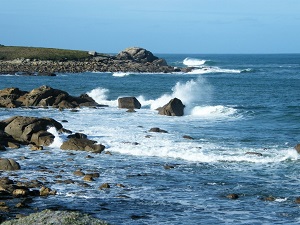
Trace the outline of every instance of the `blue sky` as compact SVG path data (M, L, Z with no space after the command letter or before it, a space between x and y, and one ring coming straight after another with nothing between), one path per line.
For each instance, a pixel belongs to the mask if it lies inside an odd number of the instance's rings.
M116 53L128 47L135 46L143 47L155 53L288 53L300 53L300 0L25 0L1 0L0 26L1 30L0 37L0 44L9 45L62 48L68 49L91 50L107 53Z

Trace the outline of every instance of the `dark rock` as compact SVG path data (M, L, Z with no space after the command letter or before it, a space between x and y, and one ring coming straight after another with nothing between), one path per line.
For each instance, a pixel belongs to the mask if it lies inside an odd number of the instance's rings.
M232 199L238 199L239 198L238 194L233 194L235 193L231 194L230 194L226 196L227 198Z
M250 155L263 156L263 154L256 152L247 152L244 154Z
M300 144L298 144L295 146L295 150L299 153L300 153Z
M148 131L151 132L164 133L169 133L167 131L156 127L152 128Z
M104 183L98 188L101 190L110 188L110 185L108 183Z
M162 107L158 109L158 113L161 115L174 116L183 116L184 114L184 107L185 107L180 99L176 98L175 98L171 100L169 100L171 101Z
M15 160L11 159L4 158L0 158L0 170L19 170L20 168L19 162L18 164Z
M194 138L190 136L186 135L184 135L183 138L185 139L194 140Z
M123 97L118 99L118 106L119 108L134 109L140 109L141 107L141 105L139 101L134 97Z
M87 139L87 135L82 133L77 133L69 135L68 134L67 138L74 138L83 139Z

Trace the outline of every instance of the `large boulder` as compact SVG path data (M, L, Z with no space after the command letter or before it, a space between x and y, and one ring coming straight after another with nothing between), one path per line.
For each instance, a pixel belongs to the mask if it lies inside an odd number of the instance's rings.
M49 118L26 117L22 116L16 116L0 122L6 124L4 132L12 137L16 140L26 144L35 143L33 144L47 146L52 143L54 139L54 135L46 131L50 127L55 127L57 131L63 128L61 124L53 119Z
M20 168L19 162L18 164L15 160L6 158L0 158L0 170L19 170Z
M63 150L71 150L84 151L88 151L94 153L101 153L105 148L105 146L100 144L96 144L96 141L88 140L90 139L80 138L71 138L61 144L60 148Z
M152 62L158 59L158 57L154 56L151 52L143 48L137 47L129 47L131 48L127 48L116 55L117 59L124 60L133 60L137 62L143 63Z
M139 101L134 97L123 97L118 99L118 106L119 108L134 109L140 109L141 107L141 105Z
M158 113L161 115L174 116L183 116L184 114L184 107L185 107L180 99L176 98L173 99L168 102L170 103L168 103L162 107L158 109Z

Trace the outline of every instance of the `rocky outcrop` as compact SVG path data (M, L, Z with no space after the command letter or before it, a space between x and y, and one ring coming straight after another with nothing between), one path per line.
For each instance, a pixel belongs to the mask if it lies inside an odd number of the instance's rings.
M90 215L77 212L65 211L56 211L47 209L43 211L36 213L31 214L28 216L14 220L4 222L3 225L23 225L42 224L63 225L79 224L102 225L107 225L109 224L101 220L94 218Z
M19 162L18 164L15 160L11 159L4 158L0 158L0 170L19 170L20 168Z
M40 146L48 146L52 143L54 139L54 135L48 132L47 129L50 127L55 127L57 131L63 128L61 124L53 119L49 118L26 117L22 116L16 116L5 120L0 121L4 128L4 132L15 140L23 144L34 144Z
M158 113L161 115L174 116L183 116L184 114L184 107L185 107L180 99L176 98L175 98L171 100L169 100L171 101L162 107L158 109Z
M139 101L134 97L123 97L118 99L118 106L119 108L134 109L140 109L141 107L141 105Z
M43 85L43 86L34 89L29 92L19 90L18 88L7 88L0 91L0 107L10 108L21 107L45 107L50 106L58 108L69 108L86 107L90 107L101 106L96 103L93 99L86 94L76 97L70 95L66 92L61 90L51 88L51 87Z
M187 69L184 68L180 69L168 66L165 60L155 56L149 51L142 48L134 47L132 48L128 48L116 55L117 56L102 54L98 54L82 61L69 60L65 61L52 61L50 60L44 61L33 59L20 59L9 61L0 61L0 74L34 75L46 75L53 76L57 73L75 73L91 71L102 72L134 72L165 73L180 72Z

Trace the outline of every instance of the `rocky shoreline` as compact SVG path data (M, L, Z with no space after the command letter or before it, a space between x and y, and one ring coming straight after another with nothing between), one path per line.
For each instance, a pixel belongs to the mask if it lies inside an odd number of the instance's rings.
M131 48L128 48L122 51L115 56L106 54L99 54L95 52L91 53L91 57L81 61L70 60L66 59L58 61L48 60L27 59L25 58L17 59L8 61L0 60L0 74L34 75L47 76L55 76L56 73L78 73L90 71L91 72L132 72L155 73L189 72L192 68L176 68L168 65L166 61L153 55L151 52L145 49L136 47Z

